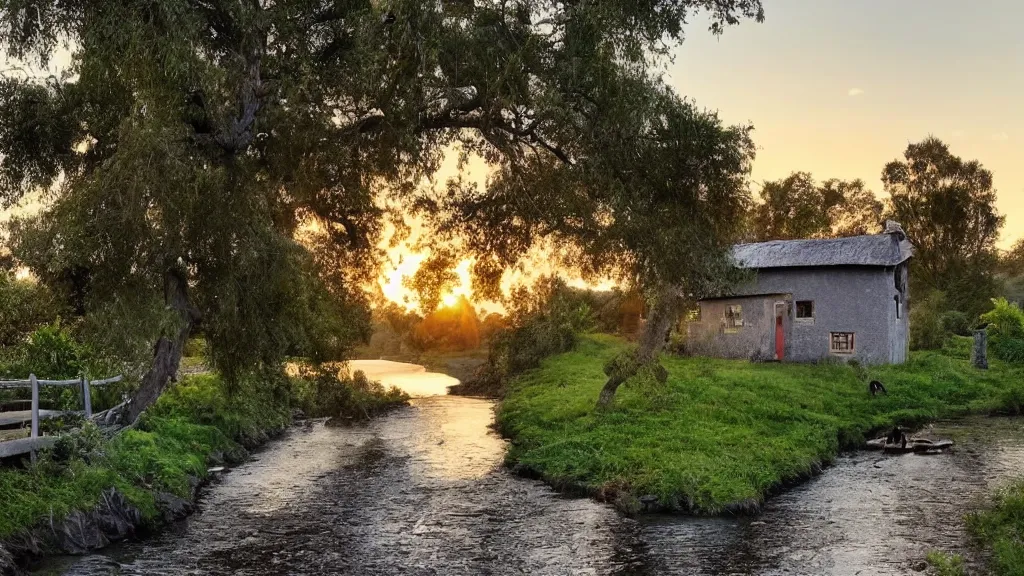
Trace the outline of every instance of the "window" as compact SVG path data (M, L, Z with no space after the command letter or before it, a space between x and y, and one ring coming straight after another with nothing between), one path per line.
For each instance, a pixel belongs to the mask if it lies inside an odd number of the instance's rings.
M901 296L898 295L894 296L895 305L896 317L898 319L902 318L901 317L901 306L900 297Z
M797 320L813 320L814 316L813 301L796 301L796 316Z
M830 332L830 352L838 354L851 354L854 352L855 344L855 334L850 332Z
M727 332L734 332L743 326L742 311L742 306L738 305L730 305L726 307L725 326Z

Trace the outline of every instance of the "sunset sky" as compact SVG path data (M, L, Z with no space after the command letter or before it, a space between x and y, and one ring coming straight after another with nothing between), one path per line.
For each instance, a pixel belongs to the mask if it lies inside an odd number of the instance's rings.
M795 170L810 171L819 181L828 178L862 178L877 193L881 193L880 174L885 163L901 155L908 142L920 141L931 133L947 142L956 156L978 160L994 173L999 209L1008 217L999 246L1005 247L1024 234L1024 36L1019 27L1024 18L1024 3L1017 0L764 0L766 19L762 24L743 22L716 38L706 31L706 20L694 20L668 74L678 93L694 98L699 105L717 110L728 123L752 122L759 151L753 175L755 181L780 178Z

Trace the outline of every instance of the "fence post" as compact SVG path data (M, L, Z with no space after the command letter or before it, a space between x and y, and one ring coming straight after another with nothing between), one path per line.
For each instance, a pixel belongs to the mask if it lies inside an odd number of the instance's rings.
M37 379L34 374L30 374L30 382L32 395L31 404L31 437L34 438L38 437L39 433L39 387Z
M39 435L39 384L34 373L29 377L32 392L31 415L31 438L36 439ZM36 452L33 448L30 455L32 463L36 461Z
M976 368L981 369L988 369L987 350L987 331L983 328L974 331L974 339L971 356L972 365Z
M83 374L81 377L81 384L84 402L85 418L88 419L92 417L91 395L89 381Z

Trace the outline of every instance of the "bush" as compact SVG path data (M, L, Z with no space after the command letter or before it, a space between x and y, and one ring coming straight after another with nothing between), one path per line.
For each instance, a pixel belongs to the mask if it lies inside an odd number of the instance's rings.
M987 329L990 336L996 338L1009 338L1024 339L1024 311L1017 305L1009 302L1003 297L992 299L993 306L992 310L981 315L981 320L988 324Z
M941 318L945 308L945 295L938 291L934 291L925 298L911 306L909 321L910 325L910 349L915 350L933 350L940 349L943 345L946 335L942 325Z
M206 339L200 336L188 339L184 345L182 353L184 357L199 358L208 358L208 347Z
M971 334L972 330L972 324L967 314L957 310L949 310L939 315L939 323L943 331L947 334L951 334L959 336L967 336Z
M1018 363L1024 363L1024 312L1016 304L1010 303L1004 298L997 298L992 300L994 306L992 310L982 315L980 319L988 324L987 329L989 334L990 348L993 356L1007 362Z
M589 305L585 291L573 289L557 278L545 278L536 284L532 293L522 289L512 295L513 308L509 316L511 327L497 333L491 343L487 362L476 375L473 389L487 388L491 393L500 393L509 378L524 371L539 366L543 358L570 350L577 344L579 334L592 330L595 323L593 311Z
M298 407L309 417L329 417L343 421L364 420L407 404L410 397L395 386L387 389L378 381L369 380L363 372L357 370L350 376L346 370L341 370L325 365L320 367L306 366L301 369L299 377L292 379L291 386L292 404Z

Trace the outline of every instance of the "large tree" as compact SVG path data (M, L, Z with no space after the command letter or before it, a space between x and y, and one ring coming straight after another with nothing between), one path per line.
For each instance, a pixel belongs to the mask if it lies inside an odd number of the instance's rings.
M981 312L996 291L995 273L999 262L995 244L1005 219L995 208L996 193L991 173L976 160L966 161L952 154L947 145L937 138L930 137L920 142L908 145L903 160L894 160L885 166L882 177L885 188L890 195L887 217L901 223L916 248L911 277L913 293L924 294L932 290L945 291L950 305L955 309L974 314Z
M751 241L838 237L874 233L880 230L883 205L861 180L845 181L831 178L819 185L808 172L795 172L784 179L764 182L759 199L752 207L746 236Z
M598 405L610 404L619 385L639 372L647 370L665 376L656 359L678 314L681 302L725 290L735 277L728 247L739 234L749 199L746 182L754 152L748 126L725 127L715 114L700 109L648 75L622 69L590 92L591 97L560 122L561 146L556 152L541 146L524 147L520 156L504 161L485 191L453 182L445 197L428 205L442 228L458 235L477 257L478 279L492 278L486 271L513 265L540 245L548 248L559 265L567 266L594 277L611 276L648 294L651 311L636 347L607 366L608 379Z
M336 357L365 333L367 314L358 285L373 273L381 216L375 195L385 190L401 202L454 141L510 169L493 194L501 199L514 174L559 178L552 164L575 165L573 143L580 138L607 142L623 154L614 169L641 172L654 165L626 164L615 114L636 122L627 105L603 111L621 78L647 75L650 62L683 37L683 25L693 10L708 10L714 32L744 16L761 18L760 0L676 0L569 2L542 0L419 1L243 0L1 0L0 41L10 58L45 64L64 43L71 54L71 67L59 79L7 78L0 86L0 197L9 204L36 188L49 191L49 207L41 216L15 225L16 254L45 281L70 283L88 315L105 319L108 331L138 333L132 341L153 343L153 360L126 415L134 420L175 375L185 339L201 322L216 364L230 377L259 366L275 369L286 350L324 358ZM707 144L669 158L699 170L718 150L714 138L676 135ZM608 113L598 132L580 131L582 123ZM613 203L599 215L625 223L634 215L617 214ZM658 160L656 142L649 143L640 160ZM695 195L718 193L684 181ZM676 107L675 115L693 115L692 109Z

